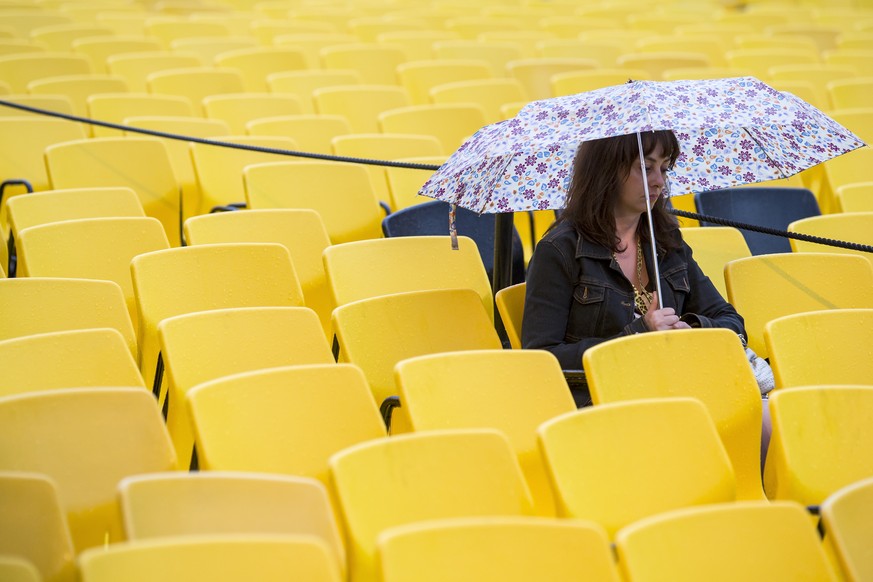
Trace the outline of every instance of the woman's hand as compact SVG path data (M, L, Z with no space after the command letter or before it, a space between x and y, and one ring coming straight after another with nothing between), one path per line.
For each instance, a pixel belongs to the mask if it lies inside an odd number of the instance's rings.
M691 329L687 323L681 321L673 308L659 308L659 300L657 292L654 292L652 301L647 312L643 317L645 323L650 331L657 331L673 329Z

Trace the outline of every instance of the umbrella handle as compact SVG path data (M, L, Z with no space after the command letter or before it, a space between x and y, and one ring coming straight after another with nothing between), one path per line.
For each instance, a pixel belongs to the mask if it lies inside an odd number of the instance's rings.
M641 137L641 132L636 132L642 180L645 193L646 211L649 228L650 244L652 256L652 264L654 268L654 276L659 304L663 306L663 296L661 292L661 285L659 267L657 257L652 212L647 175L645 168L644 154Z

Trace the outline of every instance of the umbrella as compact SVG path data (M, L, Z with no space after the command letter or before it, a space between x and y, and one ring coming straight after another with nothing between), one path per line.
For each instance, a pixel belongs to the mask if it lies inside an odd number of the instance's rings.
M421 188L419 194L441 200L481 213L497 213L564 208L577 145L582 141L657 130L673 130L679 141L681 153L669 175L669 196L724 188L788 177L810 167L867 144L861 139L813 106L791 94L778 91L752 76L720 79L663 82L635 81L578 94L530 102L513 118L483 127L446 160ZM496 270L509 261L495 256L495 291L509 278ZM496 253L505 252L505 242L496 241ZM656 262L655 282L661 284Z

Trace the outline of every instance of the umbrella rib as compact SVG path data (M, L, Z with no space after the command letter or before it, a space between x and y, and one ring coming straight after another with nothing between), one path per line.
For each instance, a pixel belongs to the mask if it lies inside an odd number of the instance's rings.
M762 144L746 127L742 127L742 129L745 133L758 147L763 153L766 158L770 161L772 166L776 169L783 178L787 178L790 176L784 172L782 168L769 154L766 148Z

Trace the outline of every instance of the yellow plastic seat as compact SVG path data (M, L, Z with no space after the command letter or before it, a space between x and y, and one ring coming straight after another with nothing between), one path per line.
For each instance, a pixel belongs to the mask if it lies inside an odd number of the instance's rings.
M120 332L133 356L137 353L136 337L126 307L121 289L116 282L80 279L18 277L0 280L0 340L52 332L98 328L111 328Z
M643 51L626 53L617 59L617 66L635 69L642 69L648 72L652 79L661 80L665 71L680 68L705 67L714 66L706 53L695 51Z
M873 266L863 257L830 253L784 253L754 256L729 262L725 268L725 279L730 302L744 318L749 346L761 357L769 357L764 337L764 329L767 323L779 317L803 312L847 308L873 308Z
M873 212L853 212L821 215L795 221L788 225L788 232L801 233L826 238L867 245L873 244ZM865 258L873 263L873 253L860 251L795 239L790 239L793 252L817 252L854 254Z
M693 36L688 34L679 36L671 35L667 31L667 35L642 38L635 45L634 52L644 53L653 52L679 52L702 53L707 57L710 66L723 67L727 65L724 55L729 46L719 38L711 35L703 34Z
M694 80L716 79L741 76L745 74L742 70L730 67L687 67L671 69L667 69L663 72L661 77L663 81Z
M765 326L764 335L777 388L816 385L839 384L873 384L873 361L866 357L866 352L872 338L867 337L873 330L873 309L834 309L832 310L808 312L785 316L772 320Z
M306 55L302 50L289 47L256 47L225 52L216 56L214 62L217 66L222 67L236 68L242 73L246 91L255 92L263 92L269 89L267 79L270 74L287 72L287 71L307 68Z
M303 305L303 297L287 250L279 244L265 243L229 243L186 247L142 254L132 260L131 267L139 321L138 342L140 349L139 364L147 386L155 386L155 394L163 405L167 389L161 378L163 365L159 366L159 348L158 326L165 318L201 311L238 307L294 307Z
M9 102L66 114L73 115L73 105L69 98L62 95L42 95L20 94L11 94L11 90L2 96L4 100ZM44 114L15 108L0 104L0 117L34 117L44 119L49 119ZM4 88L9 86L4 84Z
M457 16L446 21L445 26L447 29L458 33L464 38L469 39L477 39L481 33L488 31L503 31L522 30L523 19L504 16L492 16L485 14L478 15L474 14L466 14L462 16Z
M354 85L335 85L313 89L312 95L315 111L321 114L340 115L344 116L355 133L374 133L380 131L378 116L382 113L396 108L407 107L410 103L410 98L407 91L402 87L394 85L378 85L356 84Z
M762 409L760 391L740 340L734 331L722 328L674 330L632 335L607 341L585 350L582 361L594 405L647 398L686 397L700 399L710 414L732 463L737 485L737 499L764 499L760 472L761 454ZM620 364L629 358L636 362L633 368ZM665 358L664 354L676 354L676 358Z
M207 214L215 207L246 202L246 196L243 178L243 170L250 165L289 160L293 158L281 154L196 143L191 143L190 153L193 164L199 192L199 203L191 205L193 215ZM296 150L297 143L287 137L241 136L221 136L217 141L282 150Z
M532 100L544 99L553 97L551 81L552 76L557 74L598 68L598 63L594 60L582 58L560 58L536 57L511 61L506 64L507 75L518 80L523 84L527 97Z
M396 71L399 83L408 90L411 100L411 104L420 105L431 103L430 90L435 86L451 82L487 79L492 76L490 65L487 61L471 59L464 60L454 59L428 59L430 60L411 61L399 64Z
M70 75L88 74L92 72L90 63L86 57L65 52L47 52L43 53L29 53L0 56L0 78L9 85L12 91L19 93L26 93L29 82L43 78Z
M861 182L853 184L847 184L836 188L835 197L836 203L839 211L852 213L857 212L873 212L873 182Z
M873 575L873 557L870 552L868 542L872 534L873 516L870 511L873 506L873 478L867 478L843 487L826 498L821 505L820 511L824 533L825 544L832 548L844 577L849 580L864 580Z
M43 155L45 148L53 144L85 138L86 133L82 126L59 119L33 118L0 118L0 174L7 180L19 179L28 181L35 192L49 189L49 180ZM8 221L6 207L12 197L25 192L25 188L18 186L5 187L0 214L0 234L8 239Z
M764 32L777 37L782 36L800 36L812 39L816 44L819 51L821 52L833 49L836 45L836 39L842 31L839 27L806 22L791 22L793 23L774 24L765 28Z
M146 582L159 578L167 582L182 582L199 579L206 579L216 582L229 582L246 579L274 582L296 579L314 582L340 582L342 578L335 560L325 542L311 536L284 536L250 534L242 536L189 536L182 538L169 538L116 544L106 549L95 549L82 555L79 562L83 582L109 582L123 580L130 582Z
M377 43L400 46L406 57L407 61L424 60L434 58L433 43L439 41L460 39L460 34L440 28L429 28L417 30L398 30L381 32L374 38Z
M246 92L248 93L216 95L205 97L202 101L203 108L207 118L221 120L227 123L232 134L242 135L246 133L246 127L248 123L257 119L288 115L302 114L302 106L298 98L294 96L275 93L266 93Z
M492 74L496 77L507 77L506 63L523 58L522 48L516 43L510 42L486 41L467 38L437 41L432 44L435 59L469 59L472 54L477 59L481 59L490 63Z
M739 49L781 49L802 50L810 52L819 52L818 47L812 39L801 36L790 36L786 35L778 36L757 32L758 33L743 34L737 35L734 40L735 47Z
M88 118L119 124L123 124L125 119L132 117L166 116L171 117L192 117L194 113L191 103L187 98L165 95L156 95L145 93L109 93L93 95L87 98ZM122 135L123 131L110 128L92 125L91 130L94 137L116 137ZM165 141L170 149L169 142Z
M156 17L145 20L145 31L148 36L152 36L161 40L166 48L170 48L171 41L182 38L213 37L230 36L230 30L223 24L216 22L192 21L187 19L170 17Z
M186 68L165 70L152 73L145 78L149 93L181 96L189 99L197 112L203 115L202 104L203 98L213 95L241 93L245 91L242 74L238 70L230 68L208 67L192 67Z
M218 139L231 133L226 122L215 119L205 119L201 117L185 116L150 115L125 117L122 123L128 127L202 138ZM164 143L174 172L181 189L181 207L183 219L201 213L201 196L190 151L190 142L166 138L156 138ZM125 136L143 136L131 129L124 132Z
M339 115L306 113L302 114L260 118L246 123L246 131L248 135L255 136L290 137L297 145L300 150L313 153L329 154L333 153L332 141L335 137L352 133L351 127L345 116Z
M594 60L603 68L610 68L615 67L617 58L627 50L624 43L612 41L605 39L600 41L586 40L577 37L581 29L571 36L544 40L537 43L538 52L535 56L551 58L582 58Z
M384 171L388 184L390 196L390 207L396 211L423 202L431 201L430 198L417 195L422 186L435 170L394 167L385 167ZM419 164L437 167L443 164L448 159L446 155L434 156L406 157L395 160L412 164Z
M730 461L719 439L713 422L703 405L693 398L663 398L604 404L567 413L545 422L537 429L539 446L553 487L559 516L594 521L604 527L611 538L622 528L640 519L673 509L735 500L736 486Z
M320 320L326 336L330 337L330 316L334 306L327 283L321 254L330 244L330 239L318 213L308 209L264 209L241 212L224 212L208 214L188 219L184 225L186 240L191 245L237 242L272 242L284 245L288 249L307 306L315 311Z
M333 244L382 237L381 221L384 214L378 203L367 171L359 165L336 162L308 161L288 161L251 165L243 170L247 206L252 209L283 208L311 209L318 212L322 219ZM295 184L293 189L287 188L286 184Z
M501 289L495 293L494 299L496 307L508 337L512 349L521 349L521 325L523 316L526 288L526 283L519 283Z
M610 86L623 84L631 80L652 80L652 75L644 69L616 68L598 68L594 70L581 70L554 74L551 78L551 89L554 96L570 95Z
M94 24L68 23L43 26L32 30L29 36L32 41L44 46L51 51L70 51L75 40L83 38L104 37L113 35L113 31L107 27Z
M823 178L818 195L819 202L823 212L833 211L836 206L835 193L841 187L846 185L864 182L870 179L868 169L873 161L873 148L862 148L825 162L820 167L823 171Z
M4 38L0 37L0 55L4 56L27 53L42 53L46 52L46 49L40 45L25 39Z
M731 227L685 227L681 229L682 239L692 248L695 260L703 272L712 282L721 295L727 300L727 291L724 274L725 265L730 261L751 256L751 252L742 234L738 229Z
M44 390L87 387L145 386L135 361L123 336L114 328L75 330L38 334L0 341L0 355L6 364L0 369L0 397Z
M688 582L705 579L720 582L740 579L761 582L777 579L803 579L831 581L837 580L822 548L820 541L803 507L789 502L739 502L735 504L718 504L672 511L642 520L622 530L617 537L616 544L621 572L627 580L671 580L677 582Z
M492 314L482 306L482 299L475 290L466 289L439 289L392 294L360 300L337 307L332 316L333 328L336 335L335 352L338 361L356 364L363 369L375 399L381 405L387 397L397 394L393 373L394 367L399 361L417 356L443 352L502 348L501 343L492 323ZM403 428L402 420L393 426Z
M556 582L587 579L616 582L619 578L606 535L602 528L590 522L521 517L469 517L427 521L391 528L379 536L377 552L382 581L387 582L436 582L450 579L459 582L472 582L495 578L509 582L524 582L537 579L548 579Z
M125 187L107 187L103 188L92 188L48 190L10 199L8 209L10 233L13 238L17 238L19 232L27 228L60 221L105 217L146 217L142 204L134 191Z
M535 30L528 28L523 30L487 30L479 33L476 38L485 42L508 42L516 44L520 47L522 54L522 58L539 58L538 46L543 42L557 38L553 32L539 29Z
M71 47L74 53L85 55L90 61L93 71L100 73L108 73L107 59L112 56L128 53L134 53L160 51L162 47L158 39L139 36L124 36L115 35L111 36L102 36L76 39L72 42Z
M847 66L853 67L857 70L858 74L866 77L873 76L873 66L870 59L873 54L873 47L869 47L865 49L850 50L852 49L838 49L826 51L823 56L823 62L830 65Z
M325 485L329 485L328 462L330 456L353 445L386 436L385 426L360 370L349 364L323 364L278 367L223 377L197 386L190 391L188 399L194 426L200 467L208 471L249 471L301 476L317 479Z
M826 111L834 108L827 89L828 84L835 81L857 78L858 74L854 67L846 65L822 64L792 64L771 67L768 72L769 79L774 82L791 81L806 81L812 84L816 92L816 100Z
M302 111L308 114L316 112L313 102L313 90L338 85L350 85L361 84L360 74L355 71L335 69L334 70L308 69L300 71L291 71L269 74L266 81L271 91L276 93L291 94L296 96L300 99Z
M387 110L378 115L378 123L381 131L387 133L406 133L432 135L440 140L444 152L454 152L469 137L486 124L485 113L481 106L473 104L431 104L429 105L416 105Z
M870 443L873 438L873 386L821 385L777 390L769 401L773 430L764 471L764 486L770 499L789 499L805 505L817 505L841 488L861 479L873 476L873 465L869 453ZM832 421L838 417L838 424Z
M249 307L204 311L175 316L162 320L157 327L163 361L168 383L167 426L175 447L178 461L183 466L191 462L194 440L185 396L195 385L228 375L279 366L334 363L331 352L316 314L310 309L303 307Z
M19 230L17 237L18 255L29 276L110 280L118 284L123 292L131 320L136 330L136 311L130 271L130 261L139 254L170 248L166 234L159 220L149 217L101 217L53 222Z
M43 582L39 572L33 564L22 558L0 555L0 575L6 582Z
M481 106L485 114L486 123L494 123L502 119L500 108L509 103L527 101L527 96L523 87L518 80L509 78L489 78L445 83L434 86L430 90L430 100L436 104L448 104L473 103Z
M74 582L77 578L73 546L65 513L61 506L56 485L48 476L39 474L2 470L0 474L0 533L0 555L25 561L38 571L38 581ZM9 582L19 582L14 577Z
M165 229L168 240L172 246L179 246L181 238L180 229L181 212L180 187L174 172L165 146L155 138L107 137L72 141L47 147L45 151L45 158L52 185L54 189L97 187L129 187L136 192L141 201L146 214L159 220Z
M401 48L393 46L362 42L329 46L323 48L319 51L322 68L329 69L349 69L357 71L360 75L363 83L387 85L399 85L396 75L396 66L406 61L406 56Z
M500 349L434 354L402 360L396 365L394 373L401 403L413 431L431 430L445 428L494 428L508 435L531 492L536 515L555 516L555 505L551 487L536 441L536 429L542 423L576 408L557 360L549 353L537 350L504 350Z
M407 31L424 30L426 27L425 23L413 18L396 17L389 20L382 17L372 16L363 16L350 19L347 24L349 31L354 35L362 42L375 42L380 34L398 31Z
M172 52L196 56L201 66L213 66L217 57L222 54L229 52L254 48L259 46L258 40L250 35L244 36L182 38L171 41L170 48ZM242 74L242 70L235 68Z
M61 505L66 514L76 551L122 540L123 535L115 497L118 480L129 475L175 469L175 461L167 433L154 398L143 388L71 388L29 393L0 399L0 470L26 471L45 474L56 482Z
M323 258L327 280L334 302L338 306L369 298L392 294L432 289L472 289L478 294L487 313L493 315L493 303L491 287L475 241L465 236L458 236L459 249L453 250L449 236L403 236L331 245L324 250Z
M808 50L771 48L751 49L730 49L725 55L728 66L765 80L769 80L769 69L774 66L789 65L806 65L818 63L820 59L816 52Z
M245 30L258 39L261 45L268 46L279 46L284 43L279 40L285 37L314 36L335 35L342 38L342 42L356 42L357 38L351 34L339 34L336 27L329 23L288 19L288 10L283 10L281 14L277 14L272 17L260 18L256 15L250 17L244 25ZM306 55L306 67L317 67L319 62L317 52L313 55L307 50L303 50ZM262 7L268 3L261 2Z
M87 100L91 95L103 93L119 93L128 91L127 83L119 76L88 74L86 75L69 75L57 77L49 77L35 80L28 83L28 93L36 95L63 95L69 98L73 106L73 114L80 116L87 116Z
M118 485L118 495L125 532L129 540L143 540L173 536L216 534L311 534L326 541L341 568L345 570L345 551L325 484L310 478L237 471L206 471L199 473L155 473L124 478Z
M522 516L531 514L531 501L520 469L506 437L497 431L484 429L433 431L383 438L350 447L330 457L330 472L347 537L350 579L356 582L380 580L376 557L377 539L389 528L429 519L486 516ZM377 498L390 499L390 503L373 503Z
M828 82L826 86L833 108L838 110L843 109L861 108L870 106L869 96L873 90L873 77L856 77L855 78L839 79Z
M131 91L142 92L148 92L147 76L157 72L176 69L197 67L201 66L201 60L194 54L179 54L161 51L144 51L146 52L126 53L106 57L106 68L109 73L120 76L126 80ZM191 104L197 107L199 113L199 101ZM191 101L186 94L185 98Z
M68 24L72 22L71 18L62 14L56 13L46 13L40 10L11 10L4 14L0 18L0 26L10 27L17 36L27 38L32 30L45 26L61 24Z
M289 47L302 50L306 56L308 68L314 71L321 70L322 63L320 52L323 48L339 45L352 44L359 42L357 37L348 33L336 31L336 27L331 31L283 31L274 36L272 44L279 47ZM360 73L355 69L354 74L360 79Z
M436 157L444 154L441 143L435 136L427 135L374 133L368 134L351 134L338 136L332 139L333 154L340 156L378 160L393 161L407 157ZM393 208L386 175L386 166L365 165L374 188L374 192L379 200Z

